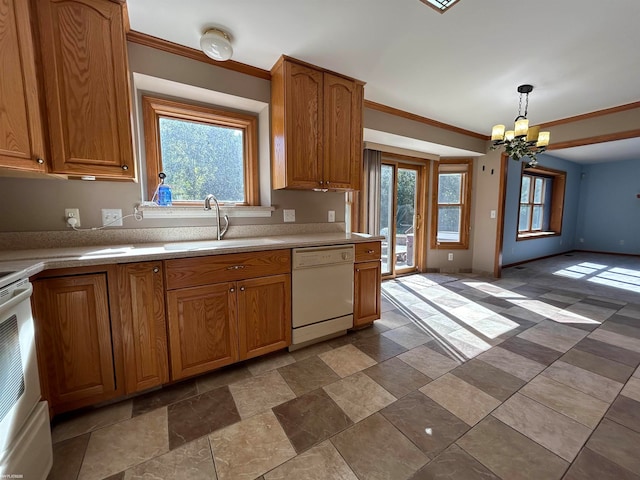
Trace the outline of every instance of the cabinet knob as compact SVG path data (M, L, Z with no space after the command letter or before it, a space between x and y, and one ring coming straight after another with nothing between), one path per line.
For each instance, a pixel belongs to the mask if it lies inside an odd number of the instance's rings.
M130 168L126 165L123 165L121 166L122 170L126 171Z
M322 185L325 183L321 180L320 182L319 180L319 184Z
M356 272L360 272L360 268L358 268L357 267Z
M245 266L243 265L233 265L235 266L231 266L227 267L227 270L237 270L245 268Z
M36 162L39 164L44 164L44 159L39 157L39 158L36 159Z
M230 288L230 293L234 293L235 292L235 288Z
M326 181L326 184L329 185L330 183L330 181Z
M159 267L154 267L153 269L153 273L158 273L159 271Z
M243 285L241 288L240 286L240 291L245 291L245 287Z
M374 252L374 250L367 250L367 252L365 253L369 254L373 254Z

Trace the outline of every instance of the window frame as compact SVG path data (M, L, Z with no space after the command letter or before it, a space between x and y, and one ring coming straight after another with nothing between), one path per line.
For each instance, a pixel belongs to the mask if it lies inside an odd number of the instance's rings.
M158 175L162 170L159 123L161 117L207 124L216 126L229 127L243 130L244 156L244 185L245 197L244 202L235 203L227 203L227 205L250 206L260 205L258 167L258 142L257 117L249 114L224 110L186 102L151 96L143 95L142 100L144 141L145 145L146 169L146 198L150 201L154 194L158 183ZM174 201L173 206L186 206L201 207L203 200Z
M472 183L473 161L471 158L461 158L459 159L444 159L434 162L434 173L432 177L431 204L431 222L430 243L431 249L438 249L442 248L451 249L469 249ZM457 242L445 242L437 240L438 230L438 219L439 209L441 205L438 201L439 178L441 173L462 173L461 199L460 240ZM440 167L445 165L450 166L441 171ZM453 204L441 204L450 206Z
M544 221L546 217L545 212L547 184L550 177L532 174L523 172L521 176L521 193L519 207L518 230L518 235L529 234L534 234L543 232ZM523 205L527 206L529 210L528 228L520 231L520 218L521 210ZM533 213L536 207L540 207L542 210L541 227L533 229ZM527 202L522 202L522 183L525 178L529 178L530 183ZM535 193L536 185L539 181L541 184L541 195L540 202L535 202Z
M522 163L521 169L516 225L516 241L521 241L562 235L562 224L564 209L564 199L566 187L566 172L539 165L535 167L528 167L526 163ZM522 193L522 179L525 175L534 178L546 178L552 180L551 187L550 205L547 210L549 215L549 227L547 230L525 231L519 231L520 219L520 201ZM533 194L533 190L530 187L530 199ZM529 221L529 226L531 225L532 217ZM543 191L543 200L546 195Z

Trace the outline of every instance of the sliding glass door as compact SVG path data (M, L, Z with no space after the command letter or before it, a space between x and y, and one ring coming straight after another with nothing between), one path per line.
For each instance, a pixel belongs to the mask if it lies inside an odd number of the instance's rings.
M382 246L382 274L388 276L410 272L417 269L418 261L418 253L422 250L421 219L422 200L425 196L421 192L423 166L406 164L383 159L381 170L380 219L380 234L385 236Z

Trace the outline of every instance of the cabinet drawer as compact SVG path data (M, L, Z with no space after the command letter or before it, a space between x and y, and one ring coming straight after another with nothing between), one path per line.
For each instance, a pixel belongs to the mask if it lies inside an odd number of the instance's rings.
M263 251L190 258L168 260L165 262L166 288L169 290L217 283L287 273L291 272L291 254L289 249L283 250Z
M355 262L361 262L375 260L379 260L381 257L381 242L377 241L376 242L356 243L355 246Z

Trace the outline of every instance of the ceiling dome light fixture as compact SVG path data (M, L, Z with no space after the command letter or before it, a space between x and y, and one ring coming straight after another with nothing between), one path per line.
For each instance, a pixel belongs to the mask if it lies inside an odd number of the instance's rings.
M225 61L230 59L233 53L233 50L229 34L221 30L214 28L212 28L205 31L200 40L200 45L203 52L209 57L218 61Z
M518 86L517 90L520 95L518 112L518 116L516 117L514 130L505 131L505 125L497 125L493 126L491 138L492 142L491 150L494 150L503 145L508 156L517 161L524 157L528 157L530 161L527 166L534 167L537 165L536 155L545 151L550 139L550 132L540 132L540 126L533 126L529 127L529 120L527 119L529 94L533 89L532 85L525 84ZM524 114L522 114L522 98L525 94L525 103Z

